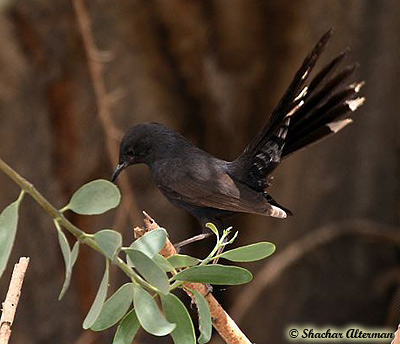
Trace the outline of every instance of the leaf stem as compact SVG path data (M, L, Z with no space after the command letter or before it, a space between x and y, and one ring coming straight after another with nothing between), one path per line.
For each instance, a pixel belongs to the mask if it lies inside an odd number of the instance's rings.
M170 290L171 291L182 286L185 282L181 281L174 281L172 285L171 283Z
M23 190L21 190L20 194L17 200L18 204L20 204L24 197L25 193L25 191Z
M67 205L60 209L59 211L62 213L63 213L68 210L69 210L69 204L67 204Z
M208 256L198 265L204 265L208 264L211 260L215 259L214 255L218 252L221 246L224 246L225 238L229 235L230 231L231 230L227 229L223 231L223 233L221 237L217 237L217 242L215 246Z

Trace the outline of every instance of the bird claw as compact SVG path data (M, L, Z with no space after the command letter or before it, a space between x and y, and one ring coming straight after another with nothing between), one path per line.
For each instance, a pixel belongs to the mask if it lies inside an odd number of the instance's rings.
M207 289L206 293L203 295L205 297L212 293L213 291L213 286L211 284L207 283L205 285Z

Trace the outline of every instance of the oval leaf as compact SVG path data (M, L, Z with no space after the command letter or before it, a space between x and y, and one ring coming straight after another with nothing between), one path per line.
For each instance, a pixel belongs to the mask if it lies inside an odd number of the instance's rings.
M118 327L113 340L113 344L131 344L140 326L140 324L134 309L127 313L125 317L122 320Z
M199 323L199 327L200 335L198 339L199 344L204 344L209 342L211 338L212 332L212 322L209 307L207 302L203 296L199 292L195 290L189 290L194 295L196 304L198 311Z
M109 262L106 258L106 266L105 271L94 301L83 323L83 328L86 329L90 328L96 320L101 311L103 305L106 297L108 285L109 277Z
M69 209L79 214L86 215L102 214L103 213L118 206L121 198L120 192L116 185L106 180L100 179L88 183L79 188L73 195L68 205L63 209Z
M153 286L158 289L161 293L165 294L169 294L169 281L167 276L164 270L155 263L155 262L142 252L130 248L125 250L126 253L134 265L136 270Z
M175 254L177 255L173 255L168 258L169 263L175 268L191 267L192 266L196 265L201 261L198 259L187 255Z
M141 325L147 332L156 336L164 336L170 333L175 329L176 325L173 323L168 322L160 311L156 303L153 298L149 293L139 286L135 284L134 291L134 305L137 316Z
M166 241L167 235L167 231L163 228L158 228L153 230L152 230L147 233L133 242L130 246L130 248L140 251L147 255L148 257L153 258L164 246Z
M164 312L168 321L176 324L176 328L172 331L171 335L175 344L196 344L196 340L194 328L192 321L188 312L186 308L179 298L172 294L162 295L160 296Z
M16 234L17 229L18 217L18 210L20 202L20 198L18 200L12 203L4 209L0 216L0 278L4 271L8 262L14 242Z
M214 265L195 266L182 271L173 277L173 279L183 281L203 283L208 283L218 285L235 285L247 283L252 280L252 274L247 270L243 268L232 266L228 266L213 264Z
M253 244L237 248L224 252L220 257L231 261L238 262L248 262L260 260L265 258L269 256L274 253L275 249L275 245L269 242L261 242Z
M93 325L89 328L94 331L101 331L106 329L116 324L126 313L132 304L133 300L133 283L127 283L122 286L104 303L100 313Z
M106 229L95 233L93 236L93 238L109 259L113 260L119 251L122 245L122 237L120 233L116 231Z

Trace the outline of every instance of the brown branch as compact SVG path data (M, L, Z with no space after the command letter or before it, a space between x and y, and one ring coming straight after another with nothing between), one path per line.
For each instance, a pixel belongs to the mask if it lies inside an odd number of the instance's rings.
M400 344L400 325L398 325L398 327L394 334L395 336L391 343L392 344Z
M207 287L206 285L198 283L185 283L184 285L188 288L199 292L204 296L209 306L213 325L216 330L227 344L251 344L251 342L240 329L229 315L222 307L214 297ZM145 227L143 228L136 227L134 231L135 238L141 236L147 232L160 227L148 214L144 213L145 217L144 221ZM177 253L172 243L168 239L164 247L160 252L164 257L168 257ZM185 291L192 299L195 303L195 298L190 292L185 290Z
M2 314L0 322L0 344L8 344L11 334L11 327L13 323L21 292L22 285L29 262L29 258L21 257L18 262L14 267L9 287L5 300L2 305Z
M243 318L247 311L251 309L256 301L264 290L276 282L285 271L304 257L318 248L342 237L348 235L358 235L370 239L382 241L400 247L400 234L396 228L363 220L352 220L338 223L323 227L308 234L288 246L280 252L271 257L264 266L257 274L253 281L237 298L231 312L238 321Z
M91 28L91 23L86 9L83 0L72 0L73 5L82 37L84 48L86 52L88 66L90 75L94 90L99 119L105 135L106 147L110 163L116 167L119 147L115 137L121 137L120 131L116 127L111 117L110 104L113 98L107 91L103 77L103 64L99 55L99 51L95 43L95 40ZM119 179L119 184L125 196L122 201L122 209L130 209L126 212L131 216L131 220L134 221L139 217L140 213L134 201L134 196L128 179L126 175L121 175ZM126 216L120 212L116 222L121 223Z

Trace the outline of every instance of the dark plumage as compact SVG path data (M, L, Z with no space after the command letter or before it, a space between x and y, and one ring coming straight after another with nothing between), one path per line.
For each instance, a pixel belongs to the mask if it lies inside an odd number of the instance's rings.
M286 92L273 112L268 122L237 159L231 162L218 159L198 148L174 131L156 123L145 123L137 125L128 130L121 142L119 163L112 178L114 182L121 171L130 165L140 163L148 165L157 186L169 201L191 213L203 224L209 221L219 223L224 218L240 212L284 218L291 212L280 205L267 193L268 178L284 157L294 152L337 132L353 121L343 116L356 110L366 99L356 96L364 83L347 83L348 78L354 73L355 66L339 68L348 51L343 52L324 68L306 85L310 74L331 35L330 30L321 39L304 61Z

